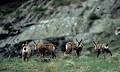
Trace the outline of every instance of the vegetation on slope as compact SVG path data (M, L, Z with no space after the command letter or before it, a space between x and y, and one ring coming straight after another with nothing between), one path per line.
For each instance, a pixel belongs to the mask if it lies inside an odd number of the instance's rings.
M17 72L15 71L20 72L98 72L96 71L105 72L120 72L120 57L119 53L120 53L119 51L114 51L112 59L112 62L109 55L110 54L107 54L106 61L104 61L102 60L102 56L101 54L99 58L97 59L99 60L96 60L95 55L92 55L88 57L89 56L81 56L78 58L74 57L76 56L71 56L65 59L61 56L51 60L52 61L46 62L41 62L41 60L39 58L35 57L31 57L30 61L26 62L24 62L19 58L12 58L8 59L2 58L0 60L0 72Z

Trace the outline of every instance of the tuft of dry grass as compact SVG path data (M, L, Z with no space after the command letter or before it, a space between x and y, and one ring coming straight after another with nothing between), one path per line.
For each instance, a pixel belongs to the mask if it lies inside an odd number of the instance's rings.
M54 62L52 62L43 68L43 72L60 72L58 63Z

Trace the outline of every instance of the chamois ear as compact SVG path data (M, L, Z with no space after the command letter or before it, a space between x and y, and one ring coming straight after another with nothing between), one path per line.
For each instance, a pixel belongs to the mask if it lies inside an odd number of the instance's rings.
M94 45L96 45L98 44L94 41L93 40Z
M75 40L78 42L79 42L77 39Z
M27 45L28 44L27 40L25 44Z
M99 42L98 40L97 44L101 43Z
M108 44L106 44L106 47L108 47Z
M33 43L36 44L34 40L33 39Z
M82 43L82 39L81 39L79 43Z
M37 43L40 43L40 39L39 42Z
M22 44L22 48L24 45L26 44Z

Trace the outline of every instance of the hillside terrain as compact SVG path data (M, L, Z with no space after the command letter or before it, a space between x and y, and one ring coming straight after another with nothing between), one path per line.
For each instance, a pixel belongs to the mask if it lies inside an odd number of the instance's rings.
M31 72L35 72L31 66L36 65L35 70L36 69L38 69L36 67L41 67L37 64L37 60L40 65L44 66L39 69L43 72L79 72L94 72L98 71L103 72L118 72L120 71L120 67L119 65L120 61L119 56L120 58L120 51L119 53L120 47L120 0L9 0L7 1L1 0L0 5L0 64L4 66L0 68L0 72L3 71L8 72L8 70L12 70L15 72L20 70L15 67L15 66L20 67L23 71ZM42 43L48 43L48 42L52 43L57 46L56 47L56 51L58 56L56 59L52 59L51 61L47 63L42 63L38 58L34 58L36 57L36 52L34 51L35 47L33 41ZM74 57L74 52L72 57L66 59L62 58L63 54L65 50L65 44L69 41L77 42L76 41L77 38L80 42L81 38L83 41L83 49L81 53L81 55L78 59ZM113 61L110 61L109 55L108 53L107 60L109 60L105 62L101 60L97 62L95 59L95 54L94 45L93 41L108 44L109 48L113 53ZM23 63L22 62L20 58L21 58L21 52L22 44L26 42L27 41L28 42L32 50L31 58L29 63L33 63L28 66L27 62ZM55 71L53 70L49 71L51 70L45 71L50 68L48 66L52 67L49 69L55 68ZM25 64L26 68L22 68L21 66L24 66ZM9 29L9 26L11 26L12 30ZM5 66L9 64L9 65L12 65L8 67ZM96 67L92 70L93 66L97 66ZM15 54L17 50L18 54ZM80 62L80 65L76 64ZM54 63L56 66L58 67L54 67ZM13 65L15 68L11 68ZM62 67L63 64L67 64L65 65ZM107 66L107 64L109 65L111 66ZM4 62L6 61L7 63ZM70 68L69 66L70 63ZM101 66L99 65L102 64ZM70 70L68 69L71 68ZM38 72L40 71L35 71Z

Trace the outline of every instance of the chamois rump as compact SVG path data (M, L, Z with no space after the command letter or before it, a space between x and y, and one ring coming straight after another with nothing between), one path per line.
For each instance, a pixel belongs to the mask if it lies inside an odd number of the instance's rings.
M81 52L83 47L82 38L79 42L76 38L77 43L73 42L70 42L66 43L66 51L64 53L64 57L66 54L70 54L73 50L75 50L76 56L79 57L80 56L80 52Z
M28 61L30 57L31 52L31 48L30 47L27 43L27 42L24 44L22 44L22 59L23 61L27 60Z
M108 44L101 44L98 42L97 44L94 40L93 43L94 41L95 50L97 54L97 59L99 56L101 52L103 54L103 58L105 61L105 57L106 53L110 53L111 57L112 55L112 53L109 49Z
M53 58L56 57L55 46L55 45L51 43L41 44L39 43L37 44L33 41L35 44L35 50L37 50L37 52L41 54L41 56L42 54L44 58L45 52L46 50L51 53Z

